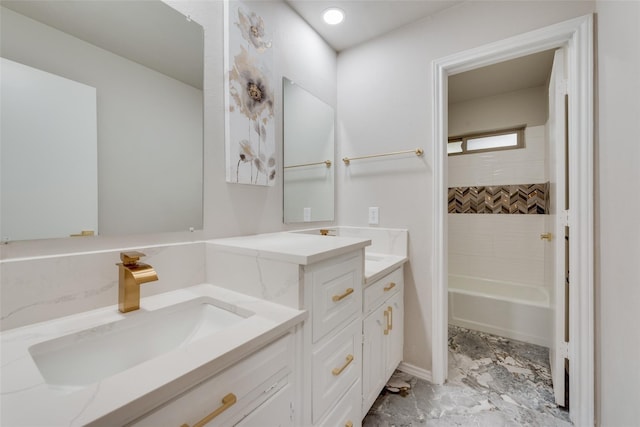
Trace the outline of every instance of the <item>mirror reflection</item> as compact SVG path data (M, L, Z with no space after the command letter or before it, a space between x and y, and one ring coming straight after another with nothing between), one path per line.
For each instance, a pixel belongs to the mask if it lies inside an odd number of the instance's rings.
M203 28L161 1L11 1L3 0L0 9L0 53L2 57L1 234L4 241L61 237L79 234L119 235L179 231L202 228L203 144Z
M293 223L319 221L330 221L334 219L334 109L289 79L283 78L284 152L284 223Z

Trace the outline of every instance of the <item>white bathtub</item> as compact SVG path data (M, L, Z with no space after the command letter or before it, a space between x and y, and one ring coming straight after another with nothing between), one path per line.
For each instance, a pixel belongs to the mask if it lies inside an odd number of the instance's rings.
M553 314L547 289L530 285L455 275L448 275L448 302L449 324L548 347L550 343L553 324Z

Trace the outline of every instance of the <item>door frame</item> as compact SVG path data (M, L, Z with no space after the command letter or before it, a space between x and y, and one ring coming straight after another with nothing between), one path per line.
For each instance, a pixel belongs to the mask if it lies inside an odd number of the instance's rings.
M570 341L568 347L571 370L569 385L571 394L570 416L575 425L595 425L594 353L594 147L594 76L593 15L587 15L438 59L433 61L432 146L434 210L432 225L433 240L432 245L432 378L434 383L441 384L447 379L448 271L447 190L447 161L446 144L448 133L448 76L549 49L565 47L567 51L569 107L568 121L569 143L569 224L571 231L569 268L571 272L571 290L569 300Z

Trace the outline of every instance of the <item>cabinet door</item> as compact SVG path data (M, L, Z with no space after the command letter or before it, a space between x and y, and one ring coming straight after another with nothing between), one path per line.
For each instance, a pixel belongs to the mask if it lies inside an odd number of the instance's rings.
M404 319L403 294L402 289L383 304L383 308L389 313L389 333L386 337L386 365L385 370L387 379L391 376L403 358Z
M379 307L363 320L363 373L362 377L363 385L363 402L362 413L365 414L373 404L379 393L384 386L387 379L387 375L385 342L387 338L385 331L387 327L387 315L385 315L388 306L384 305Z

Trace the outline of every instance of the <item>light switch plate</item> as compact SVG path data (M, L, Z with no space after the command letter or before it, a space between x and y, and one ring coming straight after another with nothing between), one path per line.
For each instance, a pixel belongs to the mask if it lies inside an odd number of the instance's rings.
M311 220L311 209L310 207L307 207L303 208L303 218L304 222L310 222Z

